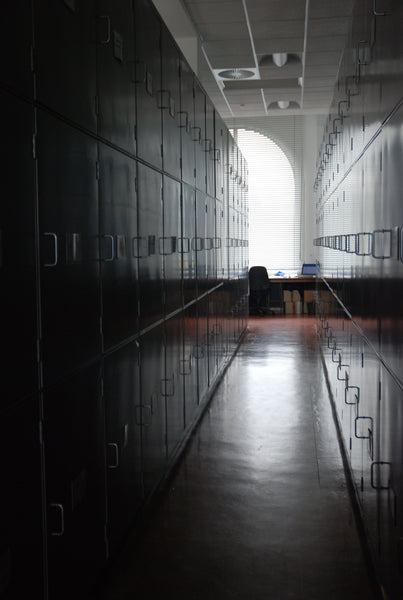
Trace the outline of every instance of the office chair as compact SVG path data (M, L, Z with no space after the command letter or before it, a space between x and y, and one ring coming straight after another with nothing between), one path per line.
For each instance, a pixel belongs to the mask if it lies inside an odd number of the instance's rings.
M249 315L256 314L262 315L272 313L270 309L270 283L266 268L263 266L254 266L249 268Z

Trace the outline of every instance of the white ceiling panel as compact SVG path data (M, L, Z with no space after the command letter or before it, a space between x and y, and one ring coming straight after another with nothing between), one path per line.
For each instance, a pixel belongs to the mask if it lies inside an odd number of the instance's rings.
M258 116L266 114L276 114L275 110L266 106L279 100L289 100L290 108L283 111L277 108L277 114L324 113L328 111L348 33L351 26L351 17L354 0L169 0L164 0L164 12L172 3L172 11L179 1L188 16L190 24L197 33L200 47L198 77L223 118L234 116ZM288 56L284 67L275 66L272 59L273 53L284 53ZM219 71L228 69L233 80L223 80ZM253 79L242 79L248 75L241 72L246 69L254 70ZM175 38L175 21L170 27Z
M189 13L193 20L199 24L206 23L226 23L230 20L232 22L245 22L245 14L241 0L229 2L228 1L218 2L188 2L187 6Z
M200 32L203 42L218 40L235 40L233 39L241 40L241 39L250 41L248 29L245 22L228 22L224 24L222 23L217 24L213 23L206 23L198 24L198 28Z
M258 21L251 21L251 27L254 39L268 38L272 39L283 38L303 38L304 34L304 20L294 21L287 21L283 20L279 21L266 21L260 20Z

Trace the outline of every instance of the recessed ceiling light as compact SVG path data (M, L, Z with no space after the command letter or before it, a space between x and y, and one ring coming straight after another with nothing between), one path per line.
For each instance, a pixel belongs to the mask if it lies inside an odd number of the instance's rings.
M287 62L288 57L287 53L273 53L272 55L272 59L275 65L279 67L280 67L284 66Z

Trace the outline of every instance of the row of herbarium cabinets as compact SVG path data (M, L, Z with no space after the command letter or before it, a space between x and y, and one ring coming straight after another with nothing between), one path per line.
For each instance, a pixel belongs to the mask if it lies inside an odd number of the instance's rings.
M403 464L402 460L403 406L403 388L399 379L382 358L354 320L340 308L335 295L324 285L319 292L319 324L318 329L322 343L322 350L338 422L349 467L354 491L361 516L373 567L384 597L392 600L400 598L403 583L401 570L403 529ZM367 327L377 328L376 320L367 321Z
M0 597L17 600L33 596L51 600L85 597L168 472L209 399L246 326L248 283L247 165L230 134L149 0L31 0L6 1L2 14L7 24L0 42L1 171L0 238L0 313L3 354L0 390L2 492L0 518Z
M191 304L188 308L117 349L31 397L27 397L2 412L1 425L2 456L1 567L1 590L6 598L38 597L55 599L87 597L109 560L113 558L144 507L172 465L178 452L202 411L218 378L232 356L246 324L247 307L245 292L238 283L228 283Z

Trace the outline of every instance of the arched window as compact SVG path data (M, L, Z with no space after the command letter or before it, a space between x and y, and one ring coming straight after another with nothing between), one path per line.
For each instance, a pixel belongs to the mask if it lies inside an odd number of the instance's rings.
M279 271L295 274L300 268L300 201L296 193L293 169L286 155L275 142L264 135L251 130L237 129L236 136L238 145L248 163L249 177L249 266L262 265L266 267L271 275Z

